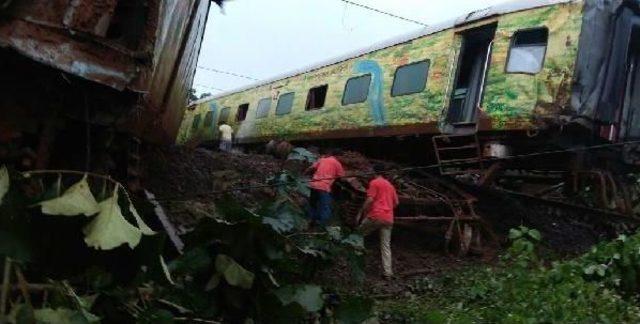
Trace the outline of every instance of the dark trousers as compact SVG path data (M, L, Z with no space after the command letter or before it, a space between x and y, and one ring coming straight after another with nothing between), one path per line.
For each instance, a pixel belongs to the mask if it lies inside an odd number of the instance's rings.
M309 215L312 221L320 225L326 225L327 221L331 218L332 212L332 198L331 193L324 191L313 189L311 189L308 210Z

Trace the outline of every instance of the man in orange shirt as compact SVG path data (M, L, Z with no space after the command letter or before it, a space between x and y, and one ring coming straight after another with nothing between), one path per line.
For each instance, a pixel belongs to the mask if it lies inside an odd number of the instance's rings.
M394 220L394 209L399 205L399 200L394 186L386 179L383 176L385 169L383 165L376 164L374 168L375 175L374 179L370 181L367 191L367 198L363 206L358 215L358 221L360 224L359 231L365 236L375 231L379 230L380 234L380 246L383 269L383 275L386 279L393 277L391 248L390 246L392 229Z
M332 201L331 191L333 183L339 178L345 175L342 165L334 155L340 155L340 150L329 151L310 167L309 167L305 173L309 173L314 170L313 177L309 184L311 191L309 203L309 211L312 222L321 225L325 225L330 218L332 213L331 207Z

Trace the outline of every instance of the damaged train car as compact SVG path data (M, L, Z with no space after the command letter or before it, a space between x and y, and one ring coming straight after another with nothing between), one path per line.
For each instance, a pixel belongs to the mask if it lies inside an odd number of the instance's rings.
M139 141L166 143L173 142L178 130L193 78L210 6L209 0L4 0L0 4L0 161L17 161L24 168L66 167L77 169L91 168L108 172L116 162L102 155L110 149L125 149L131 144L121 144L117 137L132 137Z
M637 104L636 70L638 51L638 1L525 0L512 2L472 13L457 19L335 59L254 85L193 103L185 116L178 141L182 142L196 136L206 140L216 140L215 125L223 122L235 126L238 139L241 143L263 142L276 138L299 141L353 138L379 138L392 136L511 132L534 134L574 122L586 125L608 141L640 136L633 109Z
M470 179L476 187L497 189L506 194L572 210L631 216L637 220L640 213L640 193L637 166L640 160L640 0L519 0L481 10L357 52L241 89L192 103L188 108L177 139L179 143L218 140L217 124L226 123L234 127L238 143L247 144L264 143L274 139L317 145L340 145L387 157L395 156L417 165L429 166L452 179Z

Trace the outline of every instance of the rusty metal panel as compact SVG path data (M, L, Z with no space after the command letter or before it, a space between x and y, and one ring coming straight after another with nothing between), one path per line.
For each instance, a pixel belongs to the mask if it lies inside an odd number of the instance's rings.
M137 104L131 104L129 119L118 124L125 130L152 141L173 142L182 117L188 91L191 87L209 8L210 0L151 0L121 3L117 0L17 0L0 13L0 48L10 48L23 56L40 63L114 89ZM117 37L108 35L115 25L126 33ZM136 7L145 11L122 11L120 5ZM128 33L129 29L136 28L145 28L138 33Z
M176 75L169 89L169 95L165 104L166 108L162 120L162 126L168 136L167 140L174 141L177 135L184 113L185 108L188 103L188 91L191 89L196 70L197 63L205 30L210 5L208 0L202 0L196 3L193 19L188 37L184 46L181 59L179 63Z
M155 141L174 142L181 120L183 112L187 104L187 93L191 86L208 13L209 5L209 0L168 0L161 2L157 33L154 54L154 61L155 69L150 77L149 91L145 97L146 114L154 114L155 120L144 119L138 121L136 127L144 129L145 137L150 138Z
M0 24L0 47L10 47L32 59L86 79L107 85L120 90L124 89L136 77L136 63L134 59L123 55L119 52L93 44L73 41L65 35L53 32L48 28L35 25L22 21L14 21L10 24Z
M71 0L63 20L65 26L74 30L87 32L102 37L106 36L108 29L116 7L118 0Z

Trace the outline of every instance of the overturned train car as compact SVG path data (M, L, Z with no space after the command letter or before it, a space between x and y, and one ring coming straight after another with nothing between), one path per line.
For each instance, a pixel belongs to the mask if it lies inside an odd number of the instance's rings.
M0 4L0 161L21 160L25 168L43 168L54 165L81 169L94 163L107 163L103 153L118 145L118 134L126 133L141 141L164 143L173 142L178 130L193 77L210 5L210 0L2 0ZM77 166L68 162L78 160Z

